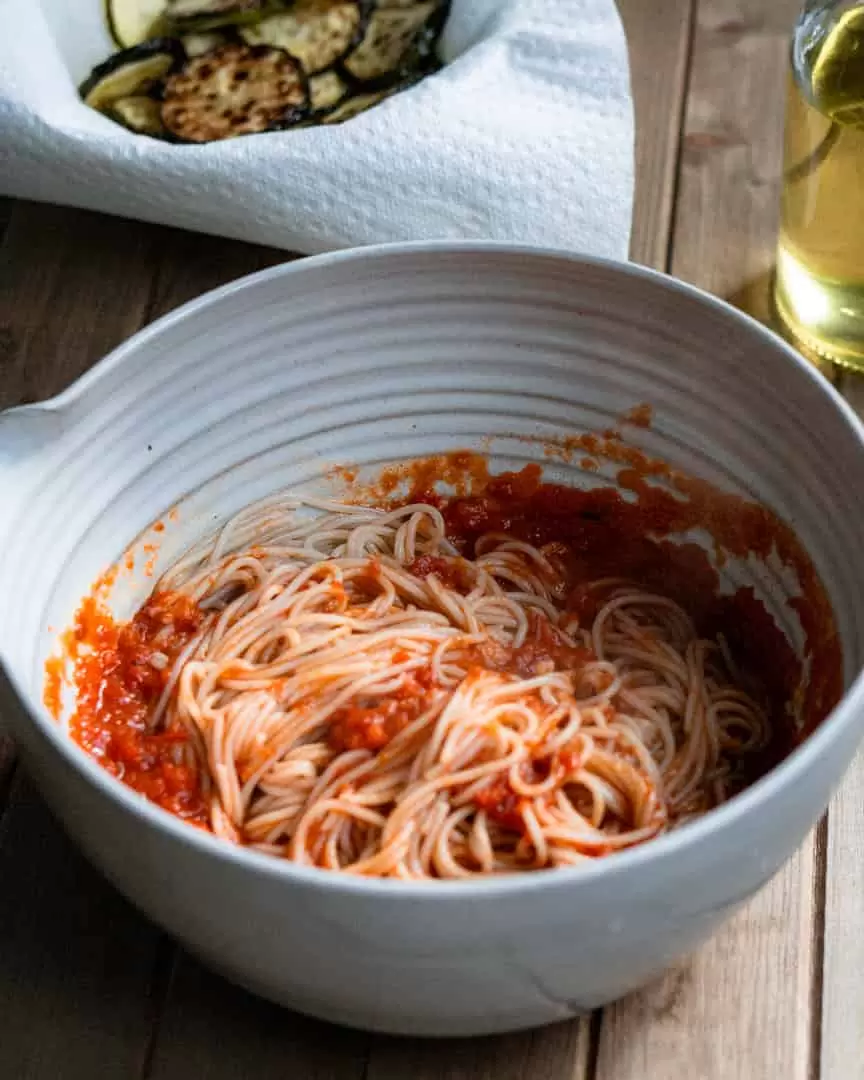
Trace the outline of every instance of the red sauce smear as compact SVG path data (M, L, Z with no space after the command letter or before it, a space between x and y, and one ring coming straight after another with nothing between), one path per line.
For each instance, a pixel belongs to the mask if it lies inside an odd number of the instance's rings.
M385 698L360 704L353 704L336 712L331 719L328 741L332 749L338 751L363 750L376 751L381 750L406 728L420 717L430 704L429 699L434 683L429 669L422 669L406 678L399 689Z
M544 549L569 582L568 607L588 623L604 598L585 584L606 577L627 578L673 598L689 612L704 637L724 636L750 690L761 697L773 720L773 742L754 767L752 780L774 765L823 720L842 694L842 657L831 608L811 562L791 528L762 507L675 472L624 443L616 431L548 443L546 456L617 463L619 486L630 498L611 488L581 490L543 482L539 465L492 478L485 457L464 450L384 471L378 484L352 490L353 501L384 505L430 502L442 509L449 536L464 558L471 559L477 539L486 532L504 532ZM70 725L73 737L111 772L157 804L206 828L208 814L195 767L177 762L188 741L186 731L148 732L148 717L161 694L172 662L200 627L202 617L195 604L179 595L155 594L128 624L116 624L97 601L108 576L79 610L73 632L65 639L66 659L72 663L78 707ZM772 551L797 577L803 595L790 602L803 626L811 679L801 703L802 728L794 731L786 708L801 684L801 664L764 605L749 587L720 597L718 571L701 545L673 543L673 535L702 527L714 538L720 556L767 558ZM381 750L426 710L432 688L428 671L420 671L386 700L369 700L342 710L334 717L329 737L334 750ZM521 648L484 647L475 658L478 666L526 677L554 669L572 670L591 658L589 651L568 646L544 617L534 616L528 638ZM501 776L476 796L476 804L504 827L523 830L518 799ZM459 558L420 556L408 569L420 579L435 574L442 583L463 593L470 588L469 576ZM45 701L60 716L60 665L55 657L46 666ZM648 411L636 410L626 420L637 425L650 421ZM370 595L381 587L371 566L368 584ZM562 754L556 767L577 767Z
M528 678L557 671L576 671L595 657L592 651L583 647L568 644L546 617L533 612L529 616L529 629L524 644L518 647L505 646L494 642L488 642L476 648L476 663L483 668L524 678Z
M617 476L624 493L608 486L586 491L543 481L541 466L529 465L519 472L489 478L468 493L444 498L435 487L419 488L413 483L405 502L428 501L442 509L449 537L467 559L472 557L476 540L487 532L503 532L541 548L550 545L556 564L564 569L572 589L569 606L589 622L604 597L584 585L606 577L626 578L675 599L693 618L701 635L713 638L722 633L743 672L764 688L786 749L816 728L843 695L842 654L831 607L811 561L791 528L766 508L677 473L617 440L583 435L567 451L574 453L581 447L625 464ZM802 705L803 729L790 733L786 708L801 684L802 666L788 641L751 587L721 597L718 571L704 548L696 543L676 543L671 537L700 527L709 533L723 556L766 560L772 552L795 573L802 595L788 602L801 620L811 670Z
M419 578L424 579L430 576L434 576L439 579L442 584L455 591L462 593L469 591L471 586L470 577L460 560L424 554L415 559L407 568L410 573Z
M474 796L473 801L477 808L485 811L490 820L511 831L516 832L524 831L523 819L520 809L520 797L513 791L505 777L501 777L492 781Z
M197 768L185 762L194 760L193 754L182 754L189 741L186 729L149 731L148 719L165 686L172 661L197 632L202 618L194 602L179 594L154 594L129 623L117 624L92 596L84 601L78 613L70 642L78 704L69 726L72 737L114 775L158 805L198 825L207 827L208 817Z

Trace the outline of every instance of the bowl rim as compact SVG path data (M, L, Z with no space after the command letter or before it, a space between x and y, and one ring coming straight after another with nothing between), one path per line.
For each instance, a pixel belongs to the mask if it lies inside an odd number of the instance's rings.
M74 772L145 826L167 834L200 855L230 862L236 868L313 888L372 897L467 899L477 896L513 896L557 888L569 888L635 871L647 864L672 859L701 844L710 834L736 825L795 783L864 712L864 669L856 673L837 705L812 734L763 777L727 803L682 828L616 854L614 858L601 859L553 871L449 880L421 881L361 877L300 864L229 843L191 825L138 794L105 771L61 727L44 706L32 710L19 679L0 656L0 663L17 698L20 709ZM828 380L775 332L724 300L664 272L637 264L553 248L496 241L433 240L378 244L290 260L238 278L190 300L134 333L92 366L61 393L45 401L8 410L3 415L61 411L75 403L111 371L130 360L138 350L170 328L240 292L283 278L344 263L386 260L392 255L481 254L540 258L550 262L605 270L656 286L695 301L746 328L763 346L780 351L799 376L812 383L833 403L838 419L850 428L864 452L864 424Z

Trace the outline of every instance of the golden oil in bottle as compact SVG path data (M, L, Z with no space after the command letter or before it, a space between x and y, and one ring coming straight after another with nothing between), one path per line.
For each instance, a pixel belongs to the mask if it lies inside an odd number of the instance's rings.
M838 5L811 4L799 22L793 44L785 139L781 223L776 272L775 298L778 314L793 337L817 354L864 371L864 3L837 12Z

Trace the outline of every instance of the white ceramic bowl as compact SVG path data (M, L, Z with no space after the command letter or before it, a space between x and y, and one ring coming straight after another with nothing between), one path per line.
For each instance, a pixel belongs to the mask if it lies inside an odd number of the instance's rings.
M864 684L856 678L864 660L864 438L860 424L828 385L775 337L717 300L646 270L548 253L486 245L425 244L341 253L275 268L209 294L141 332L55 401L0 416L0 652L7 676L5 704L29 766L61 820L96 864L141 908L227 977L282 1003L333 1021L392 1032L465 1035L542 1024L590 1009L636 988L696 945L782 865L823 811L864 730ZM219 516L279 487L321 484L328 464L354 462L370 468L460 446L491 447L493 466L512 467L543 456L537 444L512 436L565 434L608 427L625 409L647 400L656 409L653 429L632 432L639 445L677 467L763 501L794 525L827 585L842 636L848 695L830 718L792 757L747 792L691 827L586 868L468 883L409 884L363 880L306 869L234 848L172 818L114 781L67 739L42 706L43 664L55 638L97 576L152 521L180 501L178 520L167 529L160 560ZM141 573L121 577L113 600L123 613L151 584ZM577 463L549 465L551 479L585 483ZM764 592L767 579L746 566L737 571Z

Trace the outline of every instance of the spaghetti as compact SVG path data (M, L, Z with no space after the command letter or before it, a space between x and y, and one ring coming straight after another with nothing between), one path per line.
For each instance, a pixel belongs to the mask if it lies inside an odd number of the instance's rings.
M78 710L71 723L74 736L109 768L150 798L228 840L308 865L364 875L408 879L455 878L571 865L636 845L713 808L741 787L771 734L766 704L739 673L722 636L705 638L676 600L612 576L574 586L560 543L533 544L496 531L479 536L464 555L448 536L445 516L430 501L384 510L282 496L250 507L171 568L135 619L118 628L94 609L79 617L78 639L100 643L80 650L77 662ZM111 678L121 690L105 693Z

